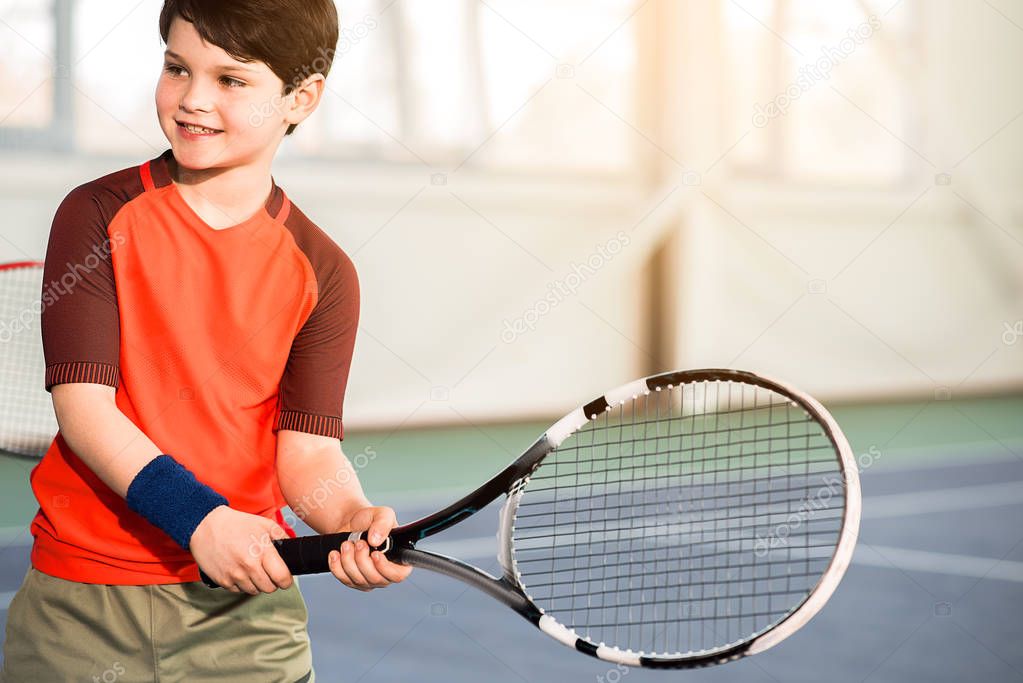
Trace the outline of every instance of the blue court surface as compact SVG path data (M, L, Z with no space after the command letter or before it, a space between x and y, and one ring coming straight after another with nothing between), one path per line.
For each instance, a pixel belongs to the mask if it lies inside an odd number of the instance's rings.
M310 626L318 681L552 681L680 680L729 682L814 681L1023 681L1023 454L1023 396L925 403L839 407L834 409L863 465L864 515L854 563L826 608L796 635L766 653L731 664L696 671L649 671L614 667L579 654L551 640L502 605L452 579L417 569L404 584L364 594L346 589L328 576L303 577L300 582L310 610ZM345 453L373 452L361 476L374 502L396 506L400 521L411 521L473 487L521 450L544 428L530 424L354 434L345 439ZM4 462L4 546L0 554L0 607L5 607L27 568L29 538L20 530L35 510L23 486L31 463ZM497 573L495 528L498 508L496 504L421 546L461 558Z

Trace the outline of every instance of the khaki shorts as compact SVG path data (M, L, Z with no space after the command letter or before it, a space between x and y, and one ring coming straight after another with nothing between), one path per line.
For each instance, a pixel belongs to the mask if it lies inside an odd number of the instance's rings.
M242 683L312 683L314 679L307 628L307 610L297 583L290 589L254 596L207 588L201 583L131 586L89 584L66 581L30 568L8 611L1 683L87 683L95 680L104 683Z

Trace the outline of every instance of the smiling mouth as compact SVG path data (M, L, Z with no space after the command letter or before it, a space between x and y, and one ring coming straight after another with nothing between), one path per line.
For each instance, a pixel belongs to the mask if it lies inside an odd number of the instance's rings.
M194 135L215 135L224 131L178 122L176 122L179 127Z

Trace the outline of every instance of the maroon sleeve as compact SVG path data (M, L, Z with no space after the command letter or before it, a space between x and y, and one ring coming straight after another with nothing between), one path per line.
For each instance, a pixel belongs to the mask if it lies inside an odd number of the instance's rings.
M82 382L118 386L119 334L118 308L111 254L119 242L108 235L107 225L124 201L123 192L115 192L92 183L73 190L62 202L55 215L49 237L44 269L41 326L46 368L45 387L49 392L54 384Z
M300 244L313 266L319 290L315 307L294 340L280 385L278 422L274 430L285 429L343 439L342 410L352 359L360 311L360 291L356 270L349 257L317 229L318 236Z

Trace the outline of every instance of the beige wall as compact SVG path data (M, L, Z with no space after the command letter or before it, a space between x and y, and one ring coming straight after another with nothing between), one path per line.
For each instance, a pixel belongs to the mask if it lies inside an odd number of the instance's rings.
M978 392L1023 387L1023 342L1003 344L1004 325L1023 318L1023 215L1017 190L1023 180L1023 124L1019 66L1023 61L1023 33L993 12L976 10L973 3L943 0L925 4L918 61L909 63L919 102L919 151L935 165L915 163L909 178L899 187L806 187L731 177L724 163L688 186L678 168L662 167L653 153L643 174L619 179L481 176L465 168L438 186L419 168L279 164L275 175L297 203L355 258L363 286L363 319L346 409L351 427L561 413L594 394L656 367L736 366L775 374L832 400L886 394L932 396L939 387ZM649 135L701 173L734 142L720 124L725 107L752 105L727 100L714 56L720 49L712 3L661 4L639 29L652 40L676 17L686 28L648 59L667 60L643 82L654 108L640 111ZM71 186L141 159L49 159L5 154L0 162L0 211L5 217L0 253L3 260L42 255L52 211ZM660 324L672 344L669 357L651 358L654 346L644 321L644 289L653 251L667 242L674 268L668 284L678 302L676 318ZM505 321L523 317L577 266L619 238L622 231L630 243L589 274L577 289L510 344L501 338ZM1005 2L1003 9L1023 24L1023 2ZM951 173L952 185L935 185L938 172Z

